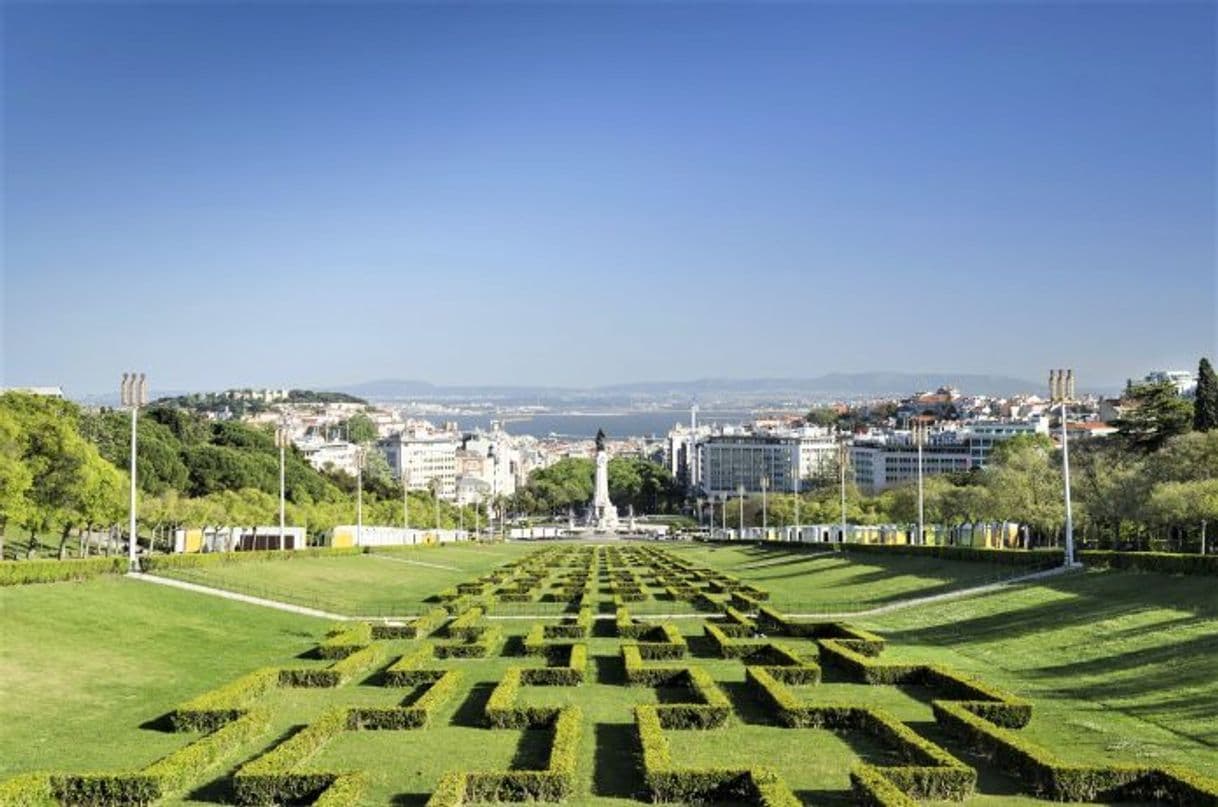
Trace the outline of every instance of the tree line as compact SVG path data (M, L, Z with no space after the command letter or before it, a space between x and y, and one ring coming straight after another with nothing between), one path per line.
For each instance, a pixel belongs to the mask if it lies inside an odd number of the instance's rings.
M0 556L6 556L5 537L25 535L27 555L49 540L57 543L60 556L67 555L72 537L83 555L94 542L108 550L114 537L104 532L127 520L129 488L130 415L119 411L87 411L72 402L11 391L0 396ZM172 529L183 526L248 526L278 523L279 457L272 430L231 420L215 421L178 406L154 404L143 410L138 420L137 483L139 491L138 518L143 542L153 548L168 548ZM285 494L287 523L304 526L315 535L356 519L356 479L339 470L317 471L292 447L285 454ZM402 488L379 453L371 451L364 469L363 514L365 523L401 525L403 517ZM410 527L435 528L471 527L485 516L438 499L432 491L410 491Z

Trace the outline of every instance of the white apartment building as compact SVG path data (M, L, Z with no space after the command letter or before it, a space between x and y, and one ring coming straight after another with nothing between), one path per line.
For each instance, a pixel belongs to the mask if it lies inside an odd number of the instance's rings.
M1049 434L1049 420L1044 417L1035 417L1027 420L1009 421L974 421L953 429L945 429L932 433L923 449L923 475L928 476L985 467L996 444L1021 435ZM855 441L851 447L850 458L855 483L867 494L917 480L918 452L909 432L881 433Z
M855 442L850 449L851 470L856 484L864 493L871 494L887 488L916 480L918 471L918 452L916 447L910 443L891 444L881 439L869 439ZM968 446L946 444L942 445L926 445L923 450L923 475L929 476L957 471L967 471L974 466L974 460Z
M768 435L743 434L739 435L712 435L697 445L699 487L707 496L734 495L742 487L746 493L761 493L764 478L768 490L777 492L793 491L799 464L799 442L796 438Z
M323 472L329 466L354 476L358 469L358 448L355 444L342 441L328 441L318 438L308 438L295 441L295 445L301 452L306 461L316 469Z
M428 490L434 479L439 485L438 491L441 498L452 500L456 497L457 452L460 447L459 435L444 433L432 435L413 435L403 432L398 433L377 443L396 479L404 481L409 490Z
M1197 377L1194 372L1186 370L1159 370L1148 373L1143 380L1148 383L1171 383L1176 389L1178 396L1185 397L1195 395L1197 384Z

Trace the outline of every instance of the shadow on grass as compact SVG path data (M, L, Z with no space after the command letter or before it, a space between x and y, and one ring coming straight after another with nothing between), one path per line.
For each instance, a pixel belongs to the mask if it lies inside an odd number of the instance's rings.
M795 795L799 800L801 804L807 807L832 807L858 804L852 792L846 788L841 790L801 790L795 791Z
M175 733L171 720L171 713L166 713L162 715L146 721L139 725L139 729L164 733Z
M527 729L523 730L510 766L513 770L542 770L547 767L555 733L551 727L542 729Z
M595 727L595 740L593 790L595 795L610 798L637 798L642 790L642 776L637 764L642 754L635 726L629 723L598 723Z
M731 682L719 682L719 685L729 698L736 714L743 723L753 725L775 726L780 724L776 721L773 712L765 707L756 697L746 682L733 681Z
M626 685L626 680L624 664L620 656L614 655L597 655L592 657L596 671L596 681L601 684L621 686Z
M479 682L472 686L467 697L455 711L450 721L452 725L477 728L486 727L485 708L495 684L490 682Z
M431 794L425 793L400 793L391 797L390 802L391 807L425 807L429 799Z

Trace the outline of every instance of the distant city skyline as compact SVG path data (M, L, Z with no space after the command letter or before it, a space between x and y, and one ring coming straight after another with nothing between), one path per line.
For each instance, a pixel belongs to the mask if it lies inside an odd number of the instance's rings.
M445 384L589 387L654 379L783 378L884 369L1009 375L1043 386L1049 367L1074 367L1081 389L1111 387L1155 369L1195 369L1198 357L1218 353L1215 226L1215 5L1195 4L336 5L11 4L4 8L3 274L0 278L0 385L62 385L77 394L107 393L130 368L149 373L151 392L257 386L343 386L385 377Z

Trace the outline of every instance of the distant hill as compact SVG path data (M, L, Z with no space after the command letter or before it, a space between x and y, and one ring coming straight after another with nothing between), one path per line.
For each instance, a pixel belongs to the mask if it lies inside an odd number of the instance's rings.
M954 386L967 393L1001 395L1036 392L1043 384L1008 376L946 372L938 373L862 372L858 373L834 373L808 378L712 378L681 381L648 381L583 388L547 386L438 385L423 381L384 379L332 388L373 400L480 398L522 400L601 400L678 397L695 399L717 397L771 399L784 396L824 398L847 398L907 395L920 390L931 390L944 385Z

